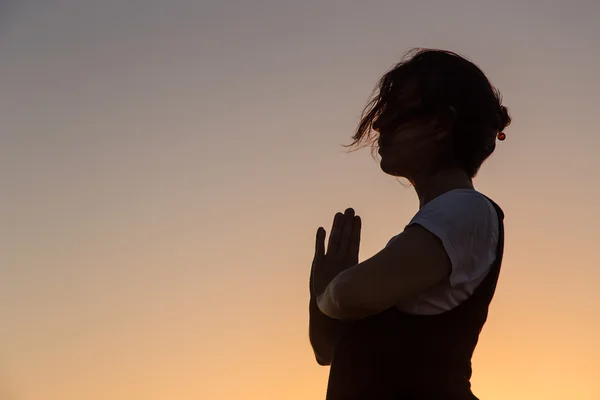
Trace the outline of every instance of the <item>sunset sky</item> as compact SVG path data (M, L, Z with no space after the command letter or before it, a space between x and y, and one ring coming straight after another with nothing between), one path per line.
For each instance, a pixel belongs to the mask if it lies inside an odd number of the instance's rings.
M352 205L363 218L361 261L381 249L418 210L414 190L382 172L368 150L347 154L340 145L349 143L361 110L379 77L412 47L434 47L455 50L474 60L500 89L515 121L476 180L476 187L497 201L506 212L506 252L497 294L474 358L473 390L483 400L596 400L600 398L600 299L599 206L600 4L597 0L551 1L245 0L0 0L0 400L323 400L328 369L316 365L308 340L308 276L317 226L329 228L334 213Z

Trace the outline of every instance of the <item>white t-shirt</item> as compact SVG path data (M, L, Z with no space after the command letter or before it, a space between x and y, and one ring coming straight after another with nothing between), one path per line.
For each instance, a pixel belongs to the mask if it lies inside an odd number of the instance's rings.
M443 194L424 205L406 227L416 223L428 230L440 239L451 262L452 270L448 279L414 298L397 305L398 310L412 314L427 315L438 314L456 307L470 296L486 276L496 258L499 235L499 225L497 212L491 202L478 191L470 189L456 189Z

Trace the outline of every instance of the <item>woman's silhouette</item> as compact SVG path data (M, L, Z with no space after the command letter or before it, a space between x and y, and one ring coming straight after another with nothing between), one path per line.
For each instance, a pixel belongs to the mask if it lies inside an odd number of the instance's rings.
M480 69L471 62L452 52L426 49L412 52L406 59L383 76L373 97L364 111L352 145L372 145L380 154L382 171L391 175L406 178L414 185L421 207L401 233L390 240L382 251L358 264L361 221L351 208L335 215L326 252L324 228L317 229L315 256L311 272L310 339L319 365L331 365L326 399L415 399L476 400L470 388L471 358L487 316L498 278L502 259L504 238L502 210L492 201L474 189L472 180L482 164L495 149L496 141L505 139L503 130L511 120L497 92Z

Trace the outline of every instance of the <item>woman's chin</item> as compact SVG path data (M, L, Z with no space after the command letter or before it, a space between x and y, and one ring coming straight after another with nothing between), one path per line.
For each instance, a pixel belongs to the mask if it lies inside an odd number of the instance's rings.
M380 167L383 172L389 175L391 175L395 177L407 177L406 168L403 168L403 166L398 164L399 163L394 163L386 162L386 159L382 157L381 161L380 162Z
M382 158L380 162L380 167L382 171L388 174L396 176L398 175L398 167L388 162L387 163L385 158Z

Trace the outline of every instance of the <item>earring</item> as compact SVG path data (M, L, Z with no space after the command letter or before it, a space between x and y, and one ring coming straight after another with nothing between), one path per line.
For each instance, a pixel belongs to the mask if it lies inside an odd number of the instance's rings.
M503 132L499 132L497 135L498 140L502 141L506 139L506 134Z

